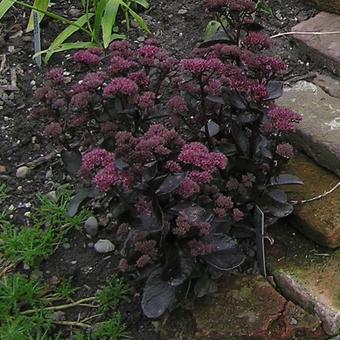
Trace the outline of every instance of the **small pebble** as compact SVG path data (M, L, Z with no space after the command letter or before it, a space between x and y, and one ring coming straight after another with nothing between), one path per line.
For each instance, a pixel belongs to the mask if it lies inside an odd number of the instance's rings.
M72 248L70 247L72 246L68 243L64 243L63 245L62 243L62 247L67 250L68 249Z
M26 264L24 264L23 267L24 270L30 270L30 266Z
M182 15L187 13L188 11L189 10L182 8L184 9L180 9L178 12L178 14Z
M108 253L114 251L115 247L115 245L110 241L106 239L100 239L95 243L94 248L98 253Z
M31 171L32 170L28 167L26 166L22 166L18 168L16 172L16 177L19 178L24 178L28 176Z
M57 202L58 198L57 197L56 191L51 191L46 195L51 201L56 202Z
M66 320L66 316L65 312L61 311L57 311L52 314L52 320L56 322L58 321L62 321Z
M97 235L98 231L98 222L96 218L91 216L86 221L84 225L85 231L88 235L93 236Z
M75 265L76 263L77 265L77 261L75 260L70 262L72 263L71 264Z
M292 325L297 325L298 323L298 322L295 318L291 318L290 323Z

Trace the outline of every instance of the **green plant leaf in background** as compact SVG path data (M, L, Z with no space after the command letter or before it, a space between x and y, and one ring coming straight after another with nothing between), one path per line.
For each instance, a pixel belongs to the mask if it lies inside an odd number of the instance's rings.
M123 4L123 0L108 0L106 4L104 12L101 23L103 34L103 42L104 48L108 47L111 41L111 37L113 29L113 28L116 24L116 20L119 7L119 6Z
M64 44L65 41L76 32L80 30L77 26L81 26L81 27L87 23L88 19L94 16L93 12L84 15L74 22L78 25L71 25L62 31L54 40L46 51L46 55L44 59L45 63L47 63L54 53L72 49L94 47L98 46L98 43L86 42L82 42L70 43Z
M5 15L10 8L14 5L15 1L13 0L2 0L0 3L0 19Z
M208 40L208 39L212 38L219 29L221 27L221 23L215 20L211 20L207 25L204 34L204 40Z
M257 11L263 12L265 14L269 16L273 16L273 13L271 8L268 3L264 0L258 0L256 6Z
M47 11L49 4L50 1L48 0L35 0L32 6L43 11ZM34 27L33 11L32 9L30 16L28 24L26 30L28 32L32 31ZM39 23L40 23L44 16L44 13L42 12L38 12Z
M146 24L140 15L139 15L130 7L123 1L121 1L121 5L127 9L129 13L137 23L139 27L143 30L148 33L150 33L150 31L147 26Z

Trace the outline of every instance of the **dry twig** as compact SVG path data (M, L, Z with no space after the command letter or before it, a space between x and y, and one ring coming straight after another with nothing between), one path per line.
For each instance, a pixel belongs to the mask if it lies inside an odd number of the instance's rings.
M272 39L279 37L291 35L312 35L316 36L327 35L340 34L340 31L319 32L306 31L304 32L301 31L298 31L294 32L287 32L281 33L271 36Z

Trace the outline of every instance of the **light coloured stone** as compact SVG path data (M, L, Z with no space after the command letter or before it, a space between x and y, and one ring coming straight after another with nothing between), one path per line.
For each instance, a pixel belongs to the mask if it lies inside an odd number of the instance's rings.
M332 72L340 76L340 51L339 34L316 35L308 34L297 34L292 36L305 54L307 52L312 59L318 63L322 67L326 67ZM340 31L340 15L325 12L321 12L314 17L298 24L292 28L292 32L331 32Z
M296 133L292 134L291 138L296 147L304 151L321 165L340 175L340 99L331 97L320 88L312 83L304 81L299 81L292 88L286 87L283 95L277 102L278 105L284 106L300 113L303 117L302 121L298 124Z
M191 339L195 340L220 339L293 339L298 335L303 339L324 339L323 332L320 326L320 320L316 317L309 314L291 302L287 302L264 278L257 276L225 276L218 284L218 292L212 296L196 299L190 309L176 309L160 323L160 340Z
M18 168L16 172L16 177L19 178L24 178L28 176L30 174L31 170L29 167L25 166L22 166Z
M91 236L93 236L97 235L98 231L98 222L96 218L92 216L85 221L84 228L87 234Z
M335 248L340 247L340 188L320 199L295 206L294 213L289 217L289 221L293 223L305 236L313 240L317 243L330 248ZM285 172L298 176L305 183L301 185L287 186L286 191L288 192L289 200L293 200L298 201L310 199L324 193L332 188L339 180L337 177L325 169L320 167L305 155L298 153L289 163Z
M340 251L331 251L318 246L306 239L292 228L285 224L281 223L272 227L269 231L270 235L274 238L275 242L273 246L267 248L267 260L269 272L273 275L276 283L286 298L301 306L311 313L316 313L322 321L325 332L329 335L337 335L340 331Z
M111 252L115 250L115 246L111 241L104 239L99 239L94 245L95 250L99 253L107 253Z

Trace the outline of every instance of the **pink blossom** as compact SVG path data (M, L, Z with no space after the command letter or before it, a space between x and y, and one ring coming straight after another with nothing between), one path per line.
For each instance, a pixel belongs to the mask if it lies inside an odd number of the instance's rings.
M295 130L295 123L298 123L302 118L299 114L286 108L282 107L274 107L268 112L268 116L270 119L272 123L274 128L279 131L288 133L290 132L294 132Z
M294 149L292 145L288 143L279 143L281 144L277 145L276 152L278 155L284 158L289 159L293 157L294 153Z
M136 83L128 78L119 77L117 78L113 78L109 84L105 87L103 92L103 96L106 97L116 96L117 94L121 94L125 95L130 96L134 95L138 90L138 87Z
M197 222L199 223L195 223L195 226L199 231L200 236L205 236L209 235L209 234L211 230L211 225L207 222Z
M167 105L170 109L173 112L177 114L183 114L188 112L188 108L185 100L180 96L174 96L169 100Z
M131 64L128 60L119 56L113 56L111 59L111 63L110 68L111 72L116 73L118 73L126 71L130 68Z
M58 68L53 68L47 73L46 78L53 81L54 83L59 84L57 83L62 83L64 80L64 69L62 68L56 67Z
M254 182L255 184L256 178L253 174L249 173L245 174L247 175L242 175L242 183L244 186L244 187L248 188L252 188L253 184Z
M197 183L192 180L188 178L186 178L180 185L178 189L177 188L177 192L181 197L186 198L188 198L200 192L200 187Z
M147 76L145 72L139 71L137 72L135 72L129 73L128 77L129 79L134 81L136 84L142 88L144 88L148 86L150 81L149 76Z
M215 58L206 60L207 59L195 58L193 59L183 59L180 63L180 65L182 69L190 72L194 75L200 75L208 71L214 71L221 72L224 70L224 66L222 62L218 59Z
M219 194L216 200L215 199L215 204L220 208L228 209L232 209L234 205L234 204L231 197L230 196L226 196L222 194Z
M271 47L272 42L270 38L262 33L260 32L252 32L248 34L248 35L243 41L244 45L249 48L255 48L260 49L267 48Z
M176 219L176 227L172 229L173 234L174 234L181 237L185 236L190 230L191 226L187 219L186 218L182 216L178 216Z
M108 165L113 164L115 159L114 154L111 153L103 149L93 149L85 154L82 158L82 162L81 171L85 173L89 173L95 169L97 167L104 167Z
M221 81L220 81L216 79L211 79L210 81L209 79L208 87L207 85L206 91L211 95L217 96L221 94L222 90L222 85Z
M157 254L157 250L156 248L157 242L154 240L144 240L142 241L137 241L135 244L135 250L140 253L143 254L149 255L151 259L152 259L156 258Z
M155 103L156 96L154 92L148 91L146 92L145 92L138 97L137 102L138 107L142 109L149 109L153 107Z
M103 72L94 72L92 73L88 73L84 78L83 82L83 86L85 86L90 89L94 89L102 85L104 81L106 78L106 74Z
M192 180L198 184L205 184L210 183L213 177L212 176L211 172L207 171L191 171L188 176L188 178Z
M174 161L170 160L166 162L165 167L167 169L171 172L173 173L177 173L182 172L182 168L179 163L178 163Z
M198 240L194 239L188 242L188 243L191 253L191 255L196 257L198 256L202 256L206 255L215 251L216 249L213 245L202 242L204 241L200 241Z
M63 130L61 126L58 122L53 122L46 126L43 133L45 137L49 137L53 138L57 137L61 135Z
M138 200L135 204L135 208L138 214L150 216L152 215L152 206L151 202L147 200L143 197L142 197L138 199Z
M120 171L116 168L115 164L112 163L107 165L102 169L98 171L93 180L94 183L100 191L104 192L108 191L111 186L117 186L115 185L121 186L126 188L127 187L129 182L127 177Z
M51 104L52 109L58 110L62 110L62 109L66 108L66 102L64 98L58 98L54 100L53 100Z
M86 50L82 50L77 52L73 55L73 60L77 62L86 64L91 65L97 65L100 63L101 59L100 55L97 54L99 53L93 53L97 51L90 49Z
M140 57L140 60L142 64L148 66L152 66L157 55L161 50L161 48L157 46L151 45L143 45L142 47L137 50L139 51L137 51Z
M233 211L233 219L235 223L236 221L236 223L240 221L244 218L244 213L237 208L234 208Z
M143 255L137 259L136 263L136 267L141 268L145 267L145 266L151 262L152 262L152 261L150 256L145 254L146 255Z
M86 91L85 91L73 95L71 98L70 105L78 109L83 109L87 108L91 99L91 95L90 92Z

